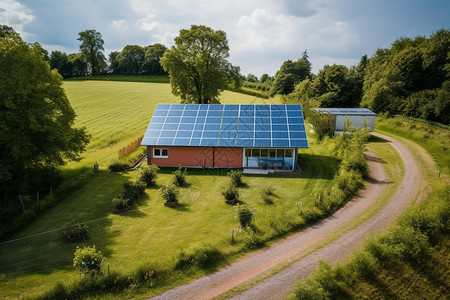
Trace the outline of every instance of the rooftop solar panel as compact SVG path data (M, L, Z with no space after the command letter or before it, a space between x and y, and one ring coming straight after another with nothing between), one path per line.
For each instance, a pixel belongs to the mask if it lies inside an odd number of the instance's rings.
M235 147L287 147L304 148L308 147L301 105L260 105L180 104L158 104L156 108L141 144L151 146L212 146Z
M328 112L332 114L333 115L369 115L376 116L377 114L366 108L316 108L317 111L322 112Z

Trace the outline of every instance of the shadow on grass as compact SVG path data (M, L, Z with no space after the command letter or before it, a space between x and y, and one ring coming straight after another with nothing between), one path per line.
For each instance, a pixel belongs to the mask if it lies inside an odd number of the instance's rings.
M183 212L189 212L190 210L189 205L185 203L178 203L178 204L172 207L169 208L176 210Z
M383 138L377 136L371 135L370 136L370 137L368 141L368 142L379 143L389 143L391 142Z
M101 171L90 178L89 182L75 190L56 206L48 210L37 220L28 225L24 232L27 236L0 243L0 275L4 275L9 278L23 275L42 274L49 274L57 270L72 270L74 252L77 246L95 246L107 257L113 254L111 248L114 238L120 235L120 230L111 230L112 222L110 217L112 208L111 200L122 191L124 182L128 180L126 174ZM87 226L88 240L81 243L72 243L63 241L62 237L64 224L76 220Z

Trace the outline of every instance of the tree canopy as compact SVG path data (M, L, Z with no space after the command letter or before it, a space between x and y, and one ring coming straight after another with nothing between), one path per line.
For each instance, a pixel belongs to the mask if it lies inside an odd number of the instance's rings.
M35 44L26 44L12 29L4 30L3 26L0 30L0 141L0 195L2 202L12 194L15 198L20 193L25 193L31 190L37 191L54 179L59 167L63 165L69 160L78 160L84 150L89 138L84 128L73 128L75 114L62 88L62 79L56 70L50 70L49 64L44 60L44 55L39 47Z
M93 29L91 30L87 30L80 32L78 40L81 41L80 48L81 51L85 57L86 61L89 65L90 75L97 75L106 69L106 60L104 55L102 51L104 51L103 46L104 42L102 38L101 33Z
M289 60L285 61L280 68L280 70L276 73L274 83L273 82L272 94L279 94L286 95L292 92L297 84L311 76L311 69L309 64L302 59L295 61L296 62Z
M371 109L376 112L387 112L391 114L399 114L431 120L449 124L450 120L450 98L448 93L450 73L450 32L446 30L439 30L428 38L420 36L414 39L404 38L396 40L390 49L378 49L365 68L364 83L364 93L362 105Z
M192 25L190 29L181 29L179 36L175 38L175 45L171 49L166 51L164 55L161 59L161 63L165 71L169 73L173 94L181 97L183 103L196 103L205 104L218 102L218 97L222 91L226 88L229 83L233 82L238 85L240 84L239 67L232 66L226 59L229 55L229 47L225 31L215 30L205 26Z

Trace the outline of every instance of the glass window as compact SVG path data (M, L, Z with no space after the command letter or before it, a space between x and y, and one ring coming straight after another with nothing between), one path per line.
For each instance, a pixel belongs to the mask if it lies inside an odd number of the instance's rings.
M153 157L156 158L168 158L168 149L162 149L156 148L154 149L153 150Z
M285 157L292 157L292 151L293 153L292 149L286 149L285 152Z
M261 149L261 157L268 157L268 149Z
M245 156L247 157L251 157L251 149L246 149L245 152Z
M260 149L252 149L252 157L260 157Z
M269 152L269 157L275 157L276 155L276 150L274 149L270 149Z
M277 157L284 157L284 149L278 149L276 150L277 152Z

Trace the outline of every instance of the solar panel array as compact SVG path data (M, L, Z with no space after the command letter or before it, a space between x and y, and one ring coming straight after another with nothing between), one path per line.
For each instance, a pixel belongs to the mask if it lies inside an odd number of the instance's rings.
M375 113L370 110L366 108L316 108L317 111L322 112L329 112L333 115L371 115L376 116L376 113Z
M158 104L142 141L142 145L157 146L205 146L277 148L289 147L294 148L308 148L301 105L252 105L188 104Z

